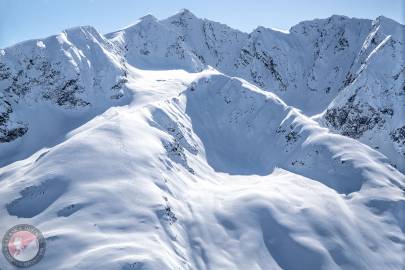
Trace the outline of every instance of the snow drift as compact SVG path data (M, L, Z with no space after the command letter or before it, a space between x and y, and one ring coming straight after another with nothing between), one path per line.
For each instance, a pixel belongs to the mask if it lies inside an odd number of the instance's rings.
M402 125L404 112L403 26L382 16L373 21L336 16L326 19L302 22L285 33L259 27L249 35L219 23L199 18L184 10L161 22L149 14L127 28L102 36L92 27L72 28L49 38L24 42L0 51L0 233L19 223L33 224L42 231L47 241L47 255L31 269L387 269L404 268L405 228L405 186ZM0 268L13 269L1 256Z

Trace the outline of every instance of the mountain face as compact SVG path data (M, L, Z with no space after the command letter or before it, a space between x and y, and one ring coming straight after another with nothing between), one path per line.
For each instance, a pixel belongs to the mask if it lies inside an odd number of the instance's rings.
M405 27L387 18L380 17L373 21L361 19L352 19L342 16L333 16L326 19L303 22L293 27L286 33L259 27L249 34L232 29L225 25L196 17L188 11L184 11L160 22L151 15L142 18L140 22L120 31L106 35L118 48L131 65L147 69L181 68L191 72L198 72L210 66L226 74L242 78L267 91L274 92L288 104L301 110L309 116L322 113L322 117L317 118L321 124L337 133L354 138L378 150L390 158L393 164L405 171L403 130L405 129L405 90L404 37Z
M120 98L124 95L126 76L125 60L120 57L111 43L103 37L92 27L80 27L67 30L58 35L41 40L35 40L24 42L0 51L0 141L2 150L0 154L0 164L4 165L21 157L18 149L29 148L31 152L38 145L55 140L58 134L72 128L73 122L82 122L96 116L99 112L119 103ZM21 141L15 140L21 137L25 137ZM53 113L53 117L48 116Z
M31 269L390 269L402 269L404 265L405 229L405 27L387 18L379 17L373 21L339 16L302 22L285 32L259 27L248 34L219 23L198 18L186 9L162 21L147 15L131 26L103 36L90 26L73 28L48 38L28 41L0 50L0 235L15 224L30 223L41 229L47 240L46 257ZM0 256L0 269L14 269Z
M361 50L354 62L348 76L352 82L347 85L328 107L324 113L322 121L326 126L339 133L359 140L380 151L390 158L400 169L404 171L405 143L404 136L405 124L405 27L388 19L380 17L373 23L372 30L368 35Z

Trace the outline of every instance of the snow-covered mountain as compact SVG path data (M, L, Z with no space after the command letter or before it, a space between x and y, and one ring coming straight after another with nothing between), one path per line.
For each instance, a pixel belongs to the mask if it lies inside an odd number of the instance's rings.
M301 110L309 116L324 113L319 122L340 134L358 139L371 147L375 148L392 159L393 164L404 171L405 89L405 49L404 39L405 27L385 17L379 17L374 21L362 19L352 19L342 16L335 16L325 19L303 22L291 28L288 33L260 27L248 34L233 29L225 25L196 17L189 10L184 10L162 22L150 15L143 17L138 23L106 36L119 47L123 56L132 65L146 69L182 68L191 72L201 71L209 65L226 74L243 78L265 90L274 92L288 104ZM356 100L348 101L358 91Z
M348 74L347 84L331 103L328 107L322 118L324 124L339 133L357 139L387 155L400 170L405 171L405 27L387 18L379 17L372 23L372 29L368 35Z
M198 18L186 9L163 21L147 15L131 26L103 36L90 26L73 28L48 38L23 42L0 51L0 234L19 222L33 224L42 230L47 240L47 252L43 260L31 269L380 269L403 269L405 244L405 97L404 26L384 17L372 21L339 16L303 22L284 32L261 27L248 34L219 23ZM0 269L13 269L1 256Z
M52 144L58 140L60 135L97 115L112 106L124 103L120 101L124 94L127 71L125 67L125 62L115 50L113 45L92 27L77 27L45 39L24 42L0 51L0 165L23 158L46 144Z

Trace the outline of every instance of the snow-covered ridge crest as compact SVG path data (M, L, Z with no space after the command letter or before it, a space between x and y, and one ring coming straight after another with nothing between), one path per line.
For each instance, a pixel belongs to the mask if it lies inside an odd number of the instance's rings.
M42 149L25 159L0 168L0 213L2 217L0 231L6 230L10 224L23 220L39 227L45 234L50 247L37 268L68 269L186 269L348 269L382 269L388 266L394 269L401 268L405 225L402 214L405 204L403 196L404 176L389 164L388 160L378 152L353 139L331 133L293 107L289 106L273 93L261 89L242 79L215 72L189 73L182 71L144 71L131 69L138 77L129 77L128 87L134 91L134 99L126 106L113 107L82 125L60 143L48 149Z
M404 26L380 15L375 21L334 15L329 18L302 22L292 27L287 34L260 26L250 33L245 33L217 22L199 18L186 9L164 20L159 20L151 15L144 16L136 23L118 31L102 36L90 25L65 30L59 35L39 40L23 42L0 51L0 83L1 91L0 112L3 119L0 123L2 143L12 141L24 135L29 129L29 121L17 116L13 104L16 99L23 99L29 103L35 100L48 100L64 108L73 108L83 110L97 106L106 108L112 105L104 100L120 100L124 95L129 66L150 70L184 69L189 72L199 72L211 66L225 74L242 78L267 91L274 92L289 105L299 109L309 116L321 113L320 123L341 134L358 139L386 155L402 170L404 124L402 120L404 97ZM384 100L383 105L371 104L366 89L372 89L374 100ZM358 92L356 106L347 105L354 92ZM349 113L338 115L335 111L350 111L343 108L352 108ZM359 119L365 119L365 124Z
M148 69L174 69L179 68L195 72L211 66L226 74L243 78L265 90L274 92L288 104L298 108L308 115L313 115L324 112L325 117L319 121L336 132L358 139L383 153L392 159L394 164L403 170L402 130L403 124L399 118L403 115L404 63L403 57L405 50L403 44L404 26L389 19L381 16L373 20L350 18L346 16L334 15L329 18L301 22L285 33L260 26L248 34L219 23L197 17L188 10L184 10L164 20L147 19L126 29L121 30L119 39L111 38L115 35L107 35L121 50L129 64ZM360 109L352 110L354 121L348 119L339 124L334 112L341 109L332 105L347 96L351 89L374 89L374 97L384 101L384 106L374 106L361 101ZM380 132L372 119L387 118L384 127L386 135L377 135L378 139L369 139ZM391 57L385 57L376 62L383 50L390 50ZM357 77L373 76L367 83L360 83ZM364 110L370 110L378 113L372 113L375 117L364 118ZM367 129L371 135L363 136ZM368 119L364 125L360 119ZM355 131L347 131L346 125ZM380 86L374 86L374 82Z
M35 225L44 233L48 247L45 258L32 269L118 269L122 270L145 269L244 269L300 269L402 269L405 244L405 175L400 172L405 134L403 112L403 42L398 34L404 27L383 18L372 21L337 16L301 23L291 28L288 34L260 26L251 33L244 33L219 23L199 18L187 11L183 11L163 21L148 15L127 28L102 36L92 27L77 27L48 38L24 42L0 51L0 236L15 224L22 222ZM8 265L0 255L0 266Z
M29 149L41 141L48 143L55 140L54 134L59 134L61 130L70 129L73 123L81 123L113 105L122 103L121 101L125 94L125 85L127 73L124 59L118 54L114 45L97 32L93 27L85 26L68 29L57 35L42 39L26 41L2 50L0 61L0 143L9 145L1 145L1 164L13 159L12 149L18 148L22 142L16 139L28 135ZM59 121L64 122L66 127L61 127ZM45 136L49 140L43 140Z

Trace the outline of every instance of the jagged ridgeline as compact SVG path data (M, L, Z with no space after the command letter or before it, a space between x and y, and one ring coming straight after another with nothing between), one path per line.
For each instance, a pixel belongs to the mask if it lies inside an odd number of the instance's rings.
M380 151L392 159L394 165L399 167L405 156L404 141L401 131L405 128L405 99L404 26L384 17L378 17L375 21L338 16L302 22L285 32L259 27L249 34L231 28L225 25L205 19L199 19L186 9L174 16L160 21L148 14L136 23L124 29L102 36L93 27L80 27L67 30L58 35L43 39L24 42L0 51L0 143L9 143L29 132L33 121L14 111L18 103L23 107L42 102L66 111L73 110L88 111L98 107L106 108L124 96L129 66L150 70L181 69L191 72L198 72L210 66L226 74L243 78L268 91L276 93L289 105L294 106L310 116L323 113L318 119L320 123L336 132L359 140Z
M285 32L259 27L248 34L216 22L198 18L185 9L170 18L158 20L149 14L131 26L103 36L90 26L68 29L55 36L20 43L0 51L0 235L17 223L34 224L42 231L47 243L46 255L33 269L119 269L124 270L201 269L299 269L402 269L404 264L405 200L404 151L405 143L404 26L384 17L368 20L339 16L302 22ZM0 255L0 268L8 263Z

